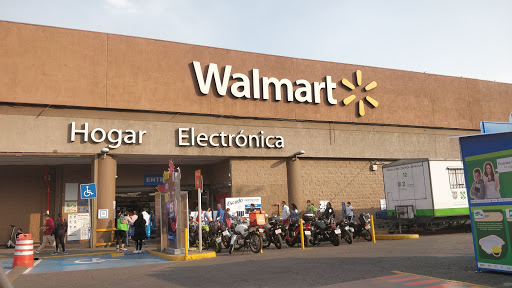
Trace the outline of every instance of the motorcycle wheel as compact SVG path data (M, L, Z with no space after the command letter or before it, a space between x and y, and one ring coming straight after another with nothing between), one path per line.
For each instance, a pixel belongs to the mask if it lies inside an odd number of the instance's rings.
M214 246L214 251L217 253L221 253L222 249L222 243L217 243L216 240L214 244L213 248Z
M372 241L372 235L370 231L365 229L363 230L366 232L363 232L363 238L368 241Z
M207 246L205 242L203 240L202 243L203 241L202 245L202 249L205 249L206 251L207 247ZM196 239L195 244L198 248L199 246L199 239Z
M293 247L295 244L295 242L289 242L291 241L287 239L285 240L286 244L290 247Z
M275 234L277 235L274 238L274 244L277 249L281 249L282 247L282 239L280 235L279 234Z
M262 240L260 236L260 235L254 233L249 236L249 244L250 248L253 253L259 253L262 248Z
M231 253L233 252L235 247L235 243L237 242L237 239L235 238L234 244L230 244L229 250L229 254L233 254ZM238 237L235 235L231 236L233 237Z
M224 248L228 248L229 250L230 246L230 237L224 236L222 238L222 243L224 247Z
M272 241L270 240L270 236L268 230L266 230L262 235L262 242L263 248L267 248L271 245Z
M332 233L335 234L330 237L331 238L330 240L331 244L333 244L335 246L339 246L340 242L340 236L336 235L338 234Z
M351 233L345 232L344 238L343 238L348 244L352 244L353 242L353 235L352 237Z

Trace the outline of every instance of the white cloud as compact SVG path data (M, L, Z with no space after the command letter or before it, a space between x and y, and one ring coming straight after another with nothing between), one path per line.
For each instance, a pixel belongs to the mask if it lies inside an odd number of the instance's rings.
M138 11L137 6L132 3L128 0L105 0L106 3L105 8L109 10L113 13L127 14L132 13L137 13Z

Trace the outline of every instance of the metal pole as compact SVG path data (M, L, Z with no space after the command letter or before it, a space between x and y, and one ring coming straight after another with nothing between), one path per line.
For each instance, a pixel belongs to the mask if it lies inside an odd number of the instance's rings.
M90 216L89 234L90 242L90 248L91 252L93 251L92 234L93 236L92 229L92 223L93 219L92 218L91 203L92 199L88 199L88 209Z
M201 188L199 188L198 191L198 216L199 222L198 220L199 235L199 239L198 248L200 254L202 251L202 226L201 203Z
M373 243L376 243L376 238L375 234L374 225L373 215L371 215L371 223L372 239Z
M304 242L304 235L303 224L303 220L301 219L299 219L300 223L300 227L301 239L301 249L303 250L305 249Z
M188 255L189 243L188 232L188 228L186 228L184 229L185 237L185 260L188 260Z

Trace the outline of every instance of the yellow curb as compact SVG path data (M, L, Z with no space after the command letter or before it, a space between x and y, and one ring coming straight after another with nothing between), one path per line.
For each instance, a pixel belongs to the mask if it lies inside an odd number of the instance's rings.
M111 256L114 257L120 257L125 256L125 254L123 253L118 252L120 253L111 253Z
M417 234L387 234L382 235L375 235L375 239L380 240L398 240L411 239L415 239L419 238L419 235Z
M375 235L378 235L389 234L389 231L375 231Z
M391 271L394 273L409 275L414 276L431 279L442 281L447 281L461 284L466 285L479 287L484 288L493 288L490 286L485 286L477 284L473 284L471 283L453 280L439 278L421 275L417 274L409 273L398 271Z
M151 254L164 259L171 261L178 261L193 260L211 258L215 258L217 253L213 252L205 252L197 254L189 254L187 258L183 255L172 255L159 252L155 251L147 250L145 250Z
M113 251L111 252L96 252L92 253L76 254L60 255L56 256L52 256L38 257L34 255L35 257L33 258L46 259L62 258L69 257L77 257L90 256L101 255L116 254L120 252Z

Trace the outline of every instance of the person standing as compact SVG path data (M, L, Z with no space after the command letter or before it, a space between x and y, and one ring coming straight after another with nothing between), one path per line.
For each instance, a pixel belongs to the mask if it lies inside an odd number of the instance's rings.
M116 251L117 251L121 250L126 251L125 244L127 237L127 231L129 230L129 226L127 218L127 214L125 211L117 220L117 230L115 231L116 235Z
M203 221L205 225L209 225L212 221L212 215L211 208L209 207L206 208L208 209L204 212L203 217Z
M67 232L68 226L67 220L63 218L63 217L62 213L58 213L58 218L55 223L55 236L54 234L55 240L55 251L51 255L55 255L59 254L59 243L62 248L63 254L67 255L69 253L66 251L65 244L65 237Z
M486 198L486 188L484 180L482 178L482 173L480 169L481 168L476 168L473 170L474 182L470 191L470 196L475 199L477 200L481 200Z
M40 253L41 250L48 244L52 245L53 247L55 240L53 234L54 226L54 222L52 218L50 217L48 213L45 213L43 217L44 217L45 222L45 226L41 227L42 228L40 229L45 231L42 243L38 249L34 250L36 253Z
M218 209L216 217L216 221L221 225L225 222L225 217L224 212L220 203L217 204L217 209Z
M142 217L138 217L135 221L133 225L134 227L134 234L132 238L136 243L135 249L136 247L136 249L133 253L137 254L138 253L142 253L142 248L143 242L146 238L146 222L144 218Z
M348 221L351 222L353 221L354 212L353 205L352 207L351 202L347 202L346 212Z
M286 201L283 200L281 204L282 205L281 216L283 220L288 219L290 215L290 211L288 206L286 205Z
M323 216L327 219L329 219L334 218L335 214L330 202L327 202L325 210Z
M307 204L305 205L307 205L306 209L306 213L313 214L315 214L316 210L314 206L315 205L312 205L310 200L307 200Z

